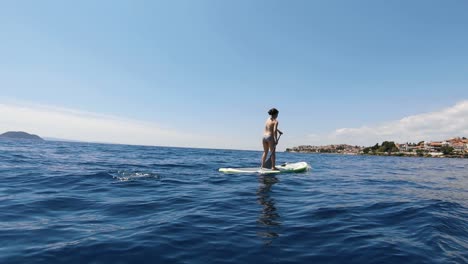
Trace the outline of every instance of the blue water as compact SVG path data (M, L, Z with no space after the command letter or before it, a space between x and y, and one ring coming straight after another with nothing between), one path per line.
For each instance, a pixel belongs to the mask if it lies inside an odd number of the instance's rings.
M260 152L250 151L193 149L57 142L34 143L27 141L16 142L2 140L0 144L0 263L257 263L468 263L468 159L426 159L422 158L354 156L278 153L278 161L306 161L314 168L306 173L263 176L253 174L243 175L223 175L216 170L220 167L250 167L259 165Z

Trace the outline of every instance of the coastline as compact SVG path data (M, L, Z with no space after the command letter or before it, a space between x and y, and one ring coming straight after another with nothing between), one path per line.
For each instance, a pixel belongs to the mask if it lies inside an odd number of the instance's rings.
M319 146L303 145L291 148L287 148L285 152L308 153L327 153L351 155L384 156L413 157L440 158L468 158L468 139L465 137L455 137L441 141L421 141L417 143L412 143L408 142L400 144L393 141L383 141L380 146L378 142L375 145L366 147L346 144L336 144Z
M423 155L419 155L416 153L413 154L397 152L398 153L377 153L373 154L357 153L350 153L328 152L315 152L301 151L287 150L284 152L293 153L300 153L307 154L324 155L322 154L331 155L339 155L360 156L376 156L397 157L402 157L431 158L435 158L464 159L468 158L468 153L464 154L456 155L445 155L437 153L436 155L427 154Z

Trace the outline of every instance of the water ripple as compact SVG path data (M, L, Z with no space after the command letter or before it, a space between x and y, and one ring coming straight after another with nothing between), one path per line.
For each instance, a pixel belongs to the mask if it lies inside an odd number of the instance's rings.
M279 162L307 161L314 169L301 174L255 175L223 175L216 170L220 167L258 166L260 152L244 151L172 148L61 142L44 142L36 144L0 140L0 263L158 263L255 263L468 263L468 178L466 172L468 160L326 155L311 155L296 153L278 153Z

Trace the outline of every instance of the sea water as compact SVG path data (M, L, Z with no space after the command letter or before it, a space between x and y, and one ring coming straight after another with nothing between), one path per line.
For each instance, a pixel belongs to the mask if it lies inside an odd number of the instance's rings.
M294 263L468 263L468 159L446 159L277 153L278 162L307 161L313 168L304 173L263 176L255 174L226 175L218 172L219 167L254 167L260 164L260 152L244 151L156 147L45 141L41 142L1 140L0 145L0 263Z

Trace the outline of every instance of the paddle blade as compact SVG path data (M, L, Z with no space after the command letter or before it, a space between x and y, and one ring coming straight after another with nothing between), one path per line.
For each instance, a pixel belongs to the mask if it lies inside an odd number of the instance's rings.
M267 160L266 160L264 164L264 168L272 169L272 165L271 154Z

